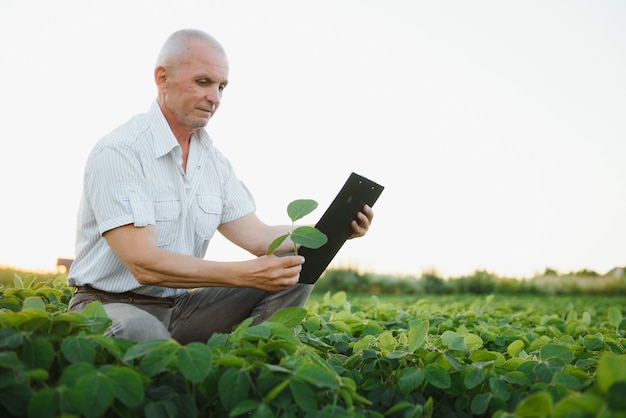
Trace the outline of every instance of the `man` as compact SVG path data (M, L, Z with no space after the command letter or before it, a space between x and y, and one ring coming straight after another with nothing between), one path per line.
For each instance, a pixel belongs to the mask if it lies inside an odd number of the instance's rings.
M253 201L247 190L237 178L229 162L214 146L204 128L220 106L223 91L228 82L228 63L224 50L212 36L198 30L181 30L171 35L164 44L157 61L154 76L157 88L157 99L146 114L138 115L100 140L88 158L85 170L83 195L78 216L76 256L68 277L68 284L78 287L70 303L70 311L78 311L93 300L101 300L112 323L106 334L136 341L158 338L173 338L182 343L205 341L215 332L229 332L234 325L249 317L255 317L255 324L267 320L278 310L288 306L303 306L313 286L297 283L304 257L287 254L294 245L287 239L276 252L284 256L264 255L269 244L277 237L291 230L291 225L269 226L257 218ZM233 262L203 260L208 244L216 229L228 239L257 257L248 260ZM373 217L372 209L365 206L352 222L353 238L362 236L367 232Z

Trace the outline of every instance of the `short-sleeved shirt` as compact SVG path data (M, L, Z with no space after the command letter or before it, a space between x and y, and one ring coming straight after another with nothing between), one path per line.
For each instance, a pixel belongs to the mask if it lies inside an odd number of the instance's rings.
M242 182L238 180L229 161L214 147L211 139L204 129L196 131L191 138L186 171L182 167L182 151L156 100L147 113L136 116L100 140L91 152L86 165L81 203L79 208L76 243L76 255L68 276L68 284L72 286L88 285L109 292L131 291L152 296L169 297L180 295L187 290L153 286L141 286L112 251L102 235L106 231L131 223L136 227L155 226L158 248L200 258L204 258L210 240L220 224L238 219L254 211L254 201Z

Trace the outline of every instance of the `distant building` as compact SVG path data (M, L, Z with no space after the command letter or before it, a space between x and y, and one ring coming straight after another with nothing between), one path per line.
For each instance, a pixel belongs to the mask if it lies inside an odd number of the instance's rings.
M606 272L605 277L609 277L618 278L622 277L625 273L625 268L623 267L615 267L607 273Z
M57 267L57 271L58 271L63 274L68 272L73 261L73 259L59 258L58 257L56 265Z

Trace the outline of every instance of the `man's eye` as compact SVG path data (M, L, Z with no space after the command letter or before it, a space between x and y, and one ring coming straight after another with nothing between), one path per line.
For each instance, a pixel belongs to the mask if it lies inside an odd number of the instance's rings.
M206 79L201 79L197 80L197 82L199 85L204 85L208 84L209 81Z

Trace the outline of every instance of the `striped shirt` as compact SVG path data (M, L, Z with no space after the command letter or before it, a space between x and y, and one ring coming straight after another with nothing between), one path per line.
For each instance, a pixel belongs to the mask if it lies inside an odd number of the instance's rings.
M67 278L70 286L90 285L95 288L110 292L132 291L152 296L170 297L182 294L187 290L153 286L141 286L110 248L101 234L114 228L130 224L136 227L155 225L158 248L200 258L204 257L210 240L220 224L238 219L254 211L254 202L244 185L238 180L229 161L213 146L212 141L204 129L197 131L191 139L186 172L182 169L182 151L158 105L156 100L147 113L136 116L100 140L93 149L86 163L82 197L78 215L76 246L76 256Z

